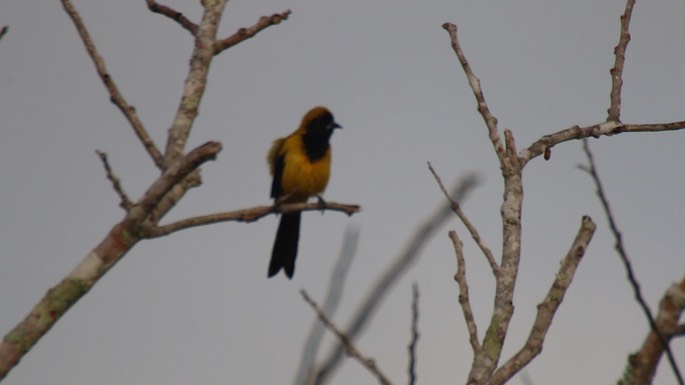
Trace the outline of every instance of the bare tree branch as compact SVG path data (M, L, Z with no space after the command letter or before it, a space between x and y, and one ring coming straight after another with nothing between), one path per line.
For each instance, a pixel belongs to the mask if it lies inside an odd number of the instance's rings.
M208 142L190 151L187 155L170 165L154 183L147 190L131 211L137 210L141 210L146 217L150 214L166 193L192 172L196 170L201 164L209 160L214 160L222 148L221 144L217 142Z
M489 326L485 334L482 347L475 356L471 371L468 378L469 383L481 383L493 373L497 366L513 312L513 298L520 259L521 235L521 214L523 197L522 174L522 164L516 154L516 147L511 131L505 130L505 146L502 144L497 127L497 121L490 112L482 92L478 78L474 75L459 44L456 25L446 22L442 27L449 32L452 46L468 79L478 105L478 110L484 118L495 153L499 161L504 183L504 198L500 210L502 218L503 233L502 256L497 272L494 306Z
M543 136L527 148L520 151L519 156L523 166L532 159L548 151L555 146L566 141L582 139L591 137L596 138L603 136L609 136L622 133L651 132L658 132L680 130L685 128L685 121L680 121L667 123L647 124L623 124L619 122L609 121L584 127L580 127L576 125L552 134Z
M218 54L227 49L255 36L258 33L271 26L280 24L283 20L287 20L292 11L287 10L281 13L276 13L270 16L262 16L257 23L248 28L241 28L234 34L224 39L216 41L214 47L214 53Z
M78 12L71 2L71 0L61 0L65 10L72 20L96 68L98 75L102 80L110 95L111 102L119 108L131 125L133 129L157 167L162 168L162 156L137 115L135 107L129 105L119 91L114 81L107 70L103 59L94 44Z
M408 385L415 385L417 379L415 366L416 366L417 355L416 350L419 337L418 324L419 312L418 308L419 294L418 283L412 283L412 303L411 310L412 308L411 316L411 339L408 348L409 359L408 372Z
M133 207L133 203L128 197L121 185L120 179L113 173L108 161L107 154L98 150L95 151L101 160L105 169L108 180L112 183L112 187L120 198L120 207L127 211Z
M318 306L308 295L305 290L301 290L301 294L306 302L312 307L321 321L338 339L345 347L346 354L357 361L374 375L382 385L391 385L391 383L376 365L374 360L363 356L353 344L350 338L339 330Z
M351 265L353 257L355 256L359 237L359 230L357 226L349 225L346 230L341 251L331 275L327 292L323 307L323 313L332 317L335 313L342 297L343 289L347 274ZM294 384L299 385L311 384L313 382L315 373L315 361L325 330L325 326L320 320L316 319L311 328L304 346L297 375Z
M483 118L488 129L489 137L498 156L504 151L497 126L497 119L491 114L482 91L478 77L474 74L461 48L457 35L457 25L450 23L445 23L441 26L450 34L451 44L466 75L475 97L478 105L477 109Z
M76 267L72 272L46 294L23 321L7 334L0 346L0 381L39 340L47 331L51 329L66 311L93 287L97 281L141 239L142 224L160 199L170 189L199 167L203 163L214 158L221 149L221 144L210 142L195 149L172 165L150 186L146 192L127 213L125 218L114 226L106 236Z
M639 350L628 357L627 364L622 377L618 382L619 385L646 385L651 384L661 357L664 352L664 346L659 336L651 329ZM681 335L683 325L678 325L679 320L685 310L685 277L683 277L679 283L671 285L662 298L659 305L659 309L655 320L657 327L661 332L661 336L670 341L673 338Z
M618 45L614 48L615 59L615 63L610 72L612 80L612 85L610 95L610 106L607 119L609 121L620 121L621 103L621 93L623 82L622 76L625 62L625 54L628 43L630 40L629 26L635 1L636 0L628 0L626 6L624 13L620 18L621 22L620 36Z
M640 285L635 275L632 264L623 244L622 235L611 211L608 199L605 194L596 166L592 152L590 150L588 140L583 140L583 148L588 159L589 165L583 169L589 173L595 183L597 190L597 194L599 198L606 215L610 228L615 239L615 248L626 270L628 280L633 290L635 298L642 310L649 324L651 330L658 338L661 343L670 363L673 373L679 384L684 385L683 380L667 339L662 333L656 323L648 304L642 295Z
M151 12L160 14L165 16L175 21L180 24L183 28L187 30L194 36L197 32L198 26L187 18L180 12L177 11L172 8L165 5L162 5L153 0L146 0L148 7Z
M450 216L451 212L449 203L441 203L435 212L421 223L407 245L372 286L367 295L358 307L345 331L346 336L353 340L361 333L379 307L381 302L396 282L418 258L422 249ZM325 384L341 361L344 350L343 344L337 344L319 367L314 384ZM469 174L461 179L454 188L452 195L455 201L462 202L479 182L475 174Z
M268 215L278 213L286 213L300 211L336 211L345 213L351 216L361 210L360 206L356 205L344 204L327 201L324 207L317 203L302 203L264 206L260 206L228 212L216 213L184 219L166 225L150 227L144 230L144 238L156 238L169 235L175 232L190 228L212 224L232 221L241 222L253 222Z
M164 158L164 167L170 166L174 160L182 156L193 123L197 115L206 87L210 64L214 56L214 45L217 31L227 0L218 0L216 1L203 1L204 12L199 26L195 36L195 43L190 62L190 69L184 83L184 88L178 109L172 125L168 131L167 143Z
M449 236L453 243L457 260L457 271L454 278L458 285L459 289L459 301L465 320L469 335L469 339L474 355L481 349L477 328L469 298L469 289L466 276L466 270L465 261L463 253L463 245L455 231L450 231Z
M443 193L449 202L451 210L455 213L466 227L472 237L483 253L490 265L493 275L497 278L499 267L491 251L485 242L480 236L476 229L463 212L458 202L453 199L446 190L440 178L433 168L429 161L428 166Z
M569 251L562 261L555 279L542 303L539 304L536 318L525 345L515 355L499 368L495 372L487 384L500 385L505 383L534 359L542 350L545 337L552 323L553 318L573 280L577 268L593 236L596 226L589 216L583 216L581 226Z

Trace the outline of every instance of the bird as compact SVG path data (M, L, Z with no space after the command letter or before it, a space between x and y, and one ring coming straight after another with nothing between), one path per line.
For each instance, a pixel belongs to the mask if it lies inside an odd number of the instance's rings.
M334 119L333 115L326 107L318 106L309 110L304 116L298 128L288 136L274 141L267 155L267 160L272 177L271 196L277 204L306 202L310 197L317 196L322 204L321 194L325 190L330 176L331 148L329 142L334 130L342 128ZM289 280L293 278L298 247L301 218L301 212L282 213L276 235L268 270L268 278L274 277L282 268Z

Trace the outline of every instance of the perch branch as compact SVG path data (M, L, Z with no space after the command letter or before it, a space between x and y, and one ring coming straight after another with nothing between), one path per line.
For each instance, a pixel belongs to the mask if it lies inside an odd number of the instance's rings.
M308 295L305 290L301 290L301 294L304 299L312 308L316 313L318 317L321 321L338 339L345 347L346 354L357 361L374 375L382 385L390 385L391 383L376 365L373 359L364 357L352 343L349 337L340 331L312 299Z
M236 45L248 39L253 37L258 33L271 26L280 24L283 20L287 20L292 11L287 10L281 13L277 13L270 16L264 16L259 19L259 21L252 26L247 28L241 28L232 35L224 39L216 41L214 45L214 54L216 55L231 47Z
M105 169L107 178L112 184L112 186L119 197L121 201L120 203L120 207L127 211L133 207L133 203L128 197L121 185L120 179L114 174L108 161L107 154L98 150L95 151L101 160Z
M485 256L491 268L493 274L496 278L499 271L499 267L491 251L487 246L487 245L480 236L476 229L462 211L458 202L452 198L446 190L440 178L433 168L429 161L428 166L435 179L450 205L451 210L459 217L466 227L474 240Z
M534 323L525 345L510 359L494 373L488 384L495 385L500 385L505 383L519 371L531 362L542 350L545 337L552 323L553 318L571 284L578 266L584 255L596 229L596 225L588 215L582 218L581 226L569 251L562 261L556 277L545 298L537 307L537 315Z
M180 12L177 11L172 8L165 5L162 5L153 0L146 0L148 7L151 12L160 14L165 16L175 21L180 24L183 28L187 30L194 36L197 32L198 26L187 18Z
M155 238L165 236L178 231L194 227L230 221L245 222L254 222L268 215L278 213L286 213L300 211L336 211L345 213L351 216L361 210L360 206L356 205L343 204L327 201L324 208L318 203L301 203L266 206L259 206L251 208L227 212L206 215L189 218L181 220L162 226L154 226L146 229L144 232L144 238Z
M640 285L634 272L630 258L623 244L622 235L615 220L601 182L596 166L593 155L589 147L589 142L585 139L583 142L583 148L588 159L589 165L582 169L590 174L597 188L597 193L615 239L615 248L625 268L628 280L633 290L635 298L647 319L651 330L658 338L666 354L672 370L679 384L684 385L683 380L667 339L659 328L648 305L641 292Z
M86 49L94 64L99 77L100 77L110 95L110 100L119 108L131 125L133 129L157 167L162 168L162 155L145 129L137 114L134 106L129 105L119 91L114 81L108 72L105 65L104 60L95 46L78 12L71 2L71 0L61 0L65 10L72 20L84 44Z
M469 341L475 355L481 348L478 335L477 326L474 317L472 308L470 304L468 283L467 282L465 261L463 253L462 243L458 237L456 231L450 231L449 236L453 243L457 260L457 271L454 278L458 285L459 289L459 301L466 323L469 336Z

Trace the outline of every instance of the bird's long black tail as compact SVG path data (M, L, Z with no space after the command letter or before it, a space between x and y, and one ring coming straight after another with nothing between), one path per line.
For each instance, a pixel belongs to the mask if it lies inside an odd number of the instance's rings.
M301 216L301 212L283 213L281 217L274 244L268 272L269 278L275 275L283 268L287 277L291 279L294 273L295 265L295 261L297 254Z

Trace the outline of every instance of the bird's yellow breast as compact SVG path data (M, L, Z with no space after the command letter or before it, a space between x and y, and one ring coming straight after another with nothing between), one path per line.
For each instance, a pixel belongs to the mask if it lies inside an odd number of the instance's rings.
M291 195L288 201L294 202L301 201L305 201L310 197L320 194L324 191L328 182L330 173L331 154L330 147L323 157L313 162L311 162L301 147L303 142L295 135L290 137L286 138L280 151L284 156L284 160L283 171L281 181L281 187L284 195Z

